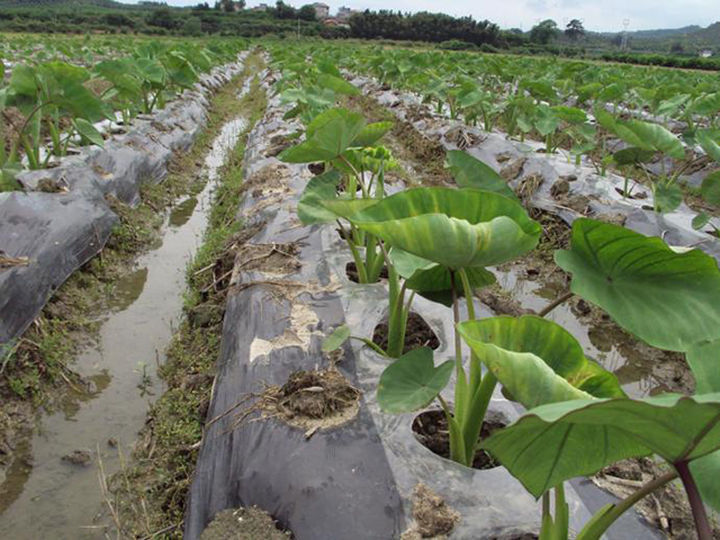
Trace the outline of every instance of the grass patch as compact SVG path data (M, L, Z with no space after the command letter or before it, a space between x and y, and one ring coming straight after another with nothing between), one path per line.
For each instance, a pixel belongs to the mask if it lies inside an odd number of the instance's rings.
M222 168L203 244L187 270L187 290L184 306L185 316L167 351L167 361L158 372L169 388L153 405L130 462L109 480L108 500L112 506L116 526L122 535L128 537L146 537L162 530L164 538L181 538L186 499L200 446L215 373L215 364L220 352L223 318L227 288L236 250L253 233L242 227L235 217L242 195L242 161L245 149L246 130ZM239 103L248 121L248 130L262 117L266 104L266 96L256 79L248 92ZM253 69L259 71L260 65L256 63Z

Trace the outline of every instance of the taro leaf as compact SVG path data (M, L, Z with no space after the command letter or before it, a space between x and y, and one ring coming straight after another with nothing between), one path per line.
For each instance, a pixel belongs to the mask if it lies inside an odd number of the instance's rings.
M673 183L669 184L661 183L655 187L654 195L656 208L659 213L666 213L674 211L682 202L683 198L683 193L680 187Z
M700 190L702 197L709 203L720 207L720 171L714 171L704 178Z
M693 229L698 230L703 228L710 222L711 216L704 212L701 212L694 217L691 223Z
M385 198L366 209L356 213L349 218L356 226L384 240L387 244L452 269L495 265L515 258L534 248L538 241L541 231L540 226L529 218L523 207L517 202L496 193L466 188L460 190L448 188L434 187L409 189ZM331 210L338 210L332 202Z
M698 142L706 153L714 160L720 164L720 147L712 135L712 133L708 131L699 131L695 134Z
M517 201L517 197L507 183L496 171L486 164L467 153L459 150L452 150L447 152L446 158L447 162L447 167L450 171L459 187L475 188L500 194Z
M389 254L392 263L399 275L403 277L408 288L433 301L441 303L449 307L452 306L452 292L450 271L441 265L414 255L394 247ZM482 288L495 282L495 275L481 267L465 269L470 286L474 290ZM460 288L458 295L463 297L464 292Z
M312 120L307 129L305 142L285 150L278 156L283 162L295 163L307 163L319 161L329 161L338 157L346 150L361 131L365 125L362 115L343 109L330 109L321 113Z
M434 366L432 349L424 346L407 353L396 360L385 369L379 380L377 395L378 403L383 411L387 413L396 414L411 412L426 407L443 389L447 385L454 367L454 362L449 360L436 367Z
M332 74L326 73L320 73L314 81L320 86L331 90L336 93L348 95L357 95L360 93L359 89L342 78Z
M638 120L627 120L629 121L616 122L615 131L618 136L630 144L647 150L660 151L667 155L677 159L683 159L686 155L682 144L678 138L671 132L659 125Z
M337 188L342 177L338 171L331 170L313 178L309 181L304 190L298 203L297 209L298 217L304 225L331 222L337 220L337 215L328 210L322 203L324 201L337 198Z
M573 336L558 324L540 317L528 315L517 318L503 316L464 322L458 325L459 332L477 356L490 370L512 396L527 408L554 402L595 397L621 397L625 395L614 375L604 370L584 356L582 347Z
M339 349L350 337L351 333L349 327L346 325L341 325L334 330L323 342L321 347L322 351L328 353Z
M565 106L554 106L552 109L553 113L561 120L569 124L581 124L587 121L587 114L582 110L578 108Z
M696 392L701 393L720 392L720 340L699 343L688 350L686 354L686 358L691 369L696 382Z
M669 462L697 459L720 448L720 393L689 397L672 394L638 400L622 398L599 400L578 400L549 404L534 408L510 426L496 432L482 442L482 446L504 465L534 496L539 497L549 488L573 477L590 475L619 460L657 453Z
M649 344L665 350L685 351L697 343L720 338L720 273L715 259L696 249L683 253L676 253L659 238L645 236L621 227L581 217L573 223L571 249L555 251L555 261L560 267L572 274L571 291L601 307L621 326Z
M693 461L690 465L690 469L693 476L700 491L703 501L712 507L716 511L720 511L720 484L717 480L720 476L720 450L717 451Z
M102 147L104 144L104 140L100 132L88 121L82 118L76 118L74 121L75 128L82 137L88 140L93 144Z
M13 68L9 84L10 89L16 94L26 96L35 96L37 92L37 87L36 70L29 66L22 64L18 64Z
M388 132L393 127L393 123L389 121L379 122L369 124L363 127L362 129L353 140L351 144L352 147L368 147L372 146Z
M654 156L654 151L635 147L629 147L613 154L613 159L619 166L628 165L650 162Z
M540 105L537 110L534 125L538 132L543 136L553 133L560 125L560 119L551 108L545 105Z

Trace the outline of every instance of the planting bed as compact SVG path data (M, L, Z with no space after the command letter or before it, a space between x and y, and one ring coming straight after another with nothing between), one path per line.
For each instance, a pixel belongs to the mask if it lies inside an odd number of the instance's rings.
M528 538L539 532L538 504L501 466L480 470L467 469L431 452L412 430L420 421L415 413L393 416L381 413L375 395L379 377L389 361L365 346L346 346L332 353L322 353L322 340L336 327L346 322L354 335L369 336L386 315L386 285L360 285L348 277L347 267L352 257L343 250L344 241L331 226L302 226L295 214L296 201L312 174L306 166L282 163L274 156L274 141L288 137L300 124L281 119L288 109L275 98L250 136L244 162L245 190L237 218L258 229L247 243L256 249L241 251L236 258L224 319L222 351L185 520L185 536L196 539L219 511L240 506L259 506L298 538L335 538L341 530L343 538L416 538L449 534L454 538ZM451 356L452 312L440 305L417 297L413 308L438 336L438 358ZM609 538L656 538L656 534L630 513L609 532ZM590 516L581 495L594 493L590 487L568 490L572 526L576 531ZM503 424L518 418L518 408L496 391L488 421ZM287 407L290 388L305 393L312 407ZM339 397L323 379L329 373L348 382ZM362 391L357 407L350 405L358 389ZM302 387L292 383L300 378L312 381ZM478 302L482 315L493 315ZM445 393L450 401L451 387Z

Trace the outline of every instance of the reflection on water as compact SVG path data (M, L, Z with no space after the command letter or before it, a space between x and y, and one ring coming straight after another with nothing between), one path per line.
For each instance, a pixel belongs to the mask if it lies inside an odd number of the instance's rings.
M121 311L128 308L131 304L135 302L142 292L147 280L148 272L148 267L139 268L120 278L114 286L112 297L108 303L109 306L112 311Z
M174 207L170 213L168 222L171 227L178 227L184 225L190 218L198 202L197 197L192 197L183 201Z

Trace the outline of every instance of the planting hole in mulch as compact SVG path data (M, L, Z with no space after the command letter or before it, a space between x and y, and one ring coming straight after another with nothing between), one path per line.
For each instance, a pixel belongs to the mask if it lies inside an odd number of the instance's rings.
M537 534L528 532L520 532L518 533L512 533L504 534L500 536L494 536L489 538L488 540L538 540L539 536Z
M239 414L234 423L236 427L245 422L252 413L260 412L260 419L276 418L290 425L304 430L307 439L318 430L341 426L355 418L359 410L360 390L352 386L346 378L334 367L316 371L297 371L290 375L284 386L270 385L261 394L250 396L258 398L251 406L246 408Z
M321 162L317 163L312 163L308 164L308 168L314 175L318 175L323 173L325 170L325 164Z
M440 346L440 342L436 334L428 324L421 316L414 312L410 312L407 323L403 353L406 353L416 348L426 346L432 349L436 349ZM388 321L385 319L374 328L372 341L385 351L388 345Z
M286 540L293 537L290 532L281 530L269 514L254 506L234 509L226 509L218 513L202 533L201 540Z
M451 533L460 519L460 514L452 508L447 505L443 498L438 495L423 483L416 485L413 491L412 503L413 507L412 514L415 522L413 526L401 536L401 540L414 540L422 538L442 538Z
M421 413L415 417L412 426L416 439L427 448L439 456L450 459L450 448L448 424L444 412L440 410L432 410ZM508 424L499 414L489 411L481 430L480 439L486 438L495 431L504 427ZM472 467L476 469L490 469L501 465L483 450L477 450L473 460Z
M628 198L637 200L638 199L647 199L647 193L641 191L634 193L630 192L626 193L622 188L616 187L615 190L619 195L624 196Z
M349 280L354 282L359 284L359 275L357 269L357 265L351 261L346 266L346 274ZM380 273L380 279L388 279L388 270L384 265Z

